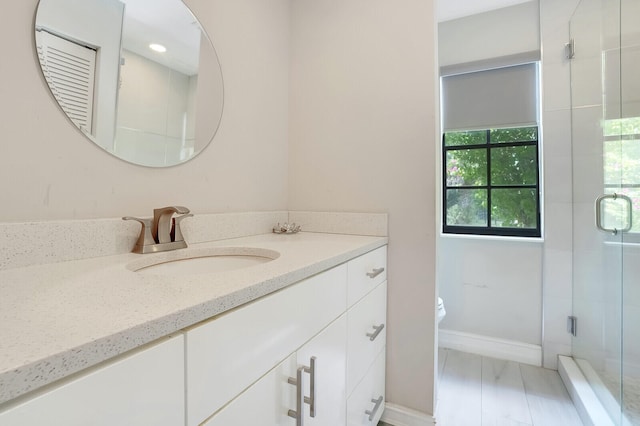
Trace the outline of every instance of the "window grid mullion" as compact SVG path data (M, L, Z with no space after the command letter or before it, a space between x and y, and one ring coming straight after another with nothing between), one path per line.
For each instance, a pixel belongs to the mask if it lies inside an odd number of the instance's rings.
M486 144L461 145L449 146L444 146L444 149L447 151L468 150L479 149L485 149L489 144L489 147L494 149L511 147L526 146L536 146L538 143L538 139L533 141L526 141L504 142L500 142L491 144L490 142Z
M487 145L486 150L487 160L486 158L487 166L486 176L487 182L487 227L492 229L491 204L492 200L491 189L492 182L491 181L491 148L490 129L487 129L486 133L486 137Z

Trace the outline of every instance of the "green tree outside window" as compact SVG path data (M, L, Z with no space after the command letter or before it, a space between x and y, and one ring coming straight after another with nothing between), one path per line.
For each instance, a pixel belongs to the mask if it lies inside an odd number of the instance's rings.
M481 233L495 235L507 235L540 236L538 172L538 127L523 127L522 128L492 129L475 131L449 132L444 133L445 189L445 232L462 233Z

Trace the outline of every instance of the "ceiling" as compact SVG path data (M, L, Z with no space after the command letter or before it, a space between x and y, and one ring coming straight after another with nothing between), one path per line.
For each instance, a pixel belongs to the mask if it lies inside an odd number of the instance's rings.
M446 21L467 16L492 10L527 2L533 0L436 0L436 6L438 22Z
M124 48L156 62L190 76L198 73L201 36L201 30L198 22L186 5L180 0L119 0L126 4L122 44ZM159 43L167 48L166 53L157 53L149 49L149 43Z

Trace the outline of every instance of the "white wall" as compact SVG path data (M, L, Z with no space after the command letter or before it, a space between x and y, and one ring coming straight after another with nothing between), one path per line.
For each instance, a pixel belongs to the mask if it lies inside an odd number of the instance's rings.
M447 314L439 328L538 345L542 345L542 303L543 245L541 241L507 238L441 236L438 241L438 291L444 302ZM439 24L439 56L441 66L480 61L540 50L538 1L534 1L445 22Z
M539 44L538 0L528 2L487 12L442 22L438 25L439 39L439 66L446 66L511 55L538 50Z
M0 222L150 215L153 207L174 204L189 206L195 213L287 209L288 169L289 0L266 1L254 0L222 1L190 0L186 2L198 17L212 39L219 55L225 82L225 108L220 129L213 143L196 159L181 166L155 170L129 164L107 154L84 138L68 121L51 96L42 76L34 50L33 24L38 0L5 2L2 7L3 24L0 30L2 51L13 60L0 62L0 133L3 139L0 160L0 199L5 207L0 214Z
M195 117L187 117L188 113L195 114L195 97L193 93L194 86L189 76L180 72L127 50L122 50L122 56L126 62L121 68L121 79L118 100L116 140L114 150L117 155L138 164L154 166L179 163L183 157L183 150L193 149L195 138ZM215 121L212 115L208 121Z
M541 286L542 276L542 243L532 243L517 241L496 241L468 238L444 237L438 243L439 295L443 298L447 314L440 324L440 328L512 340L537 345L541 344L542 298Z
M432 1L412 0L390 2L383 0L349 0L338 2L326 0L297 0L292 2L290 140L290 209L299 210L388 212L389 218L387 389L387 400L426 413L433 413L435 305L435 214L436 110L434 6Z

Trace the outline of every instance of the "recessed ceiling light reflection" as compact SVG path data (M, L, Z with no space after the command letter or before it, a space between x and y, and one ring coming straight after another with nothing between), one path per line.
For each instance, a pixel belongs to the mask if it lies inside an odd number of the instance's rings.
M166 52L166 50L167 50L165 46L158 44L153 43L149 45L149 48L157 52L162 53Z

